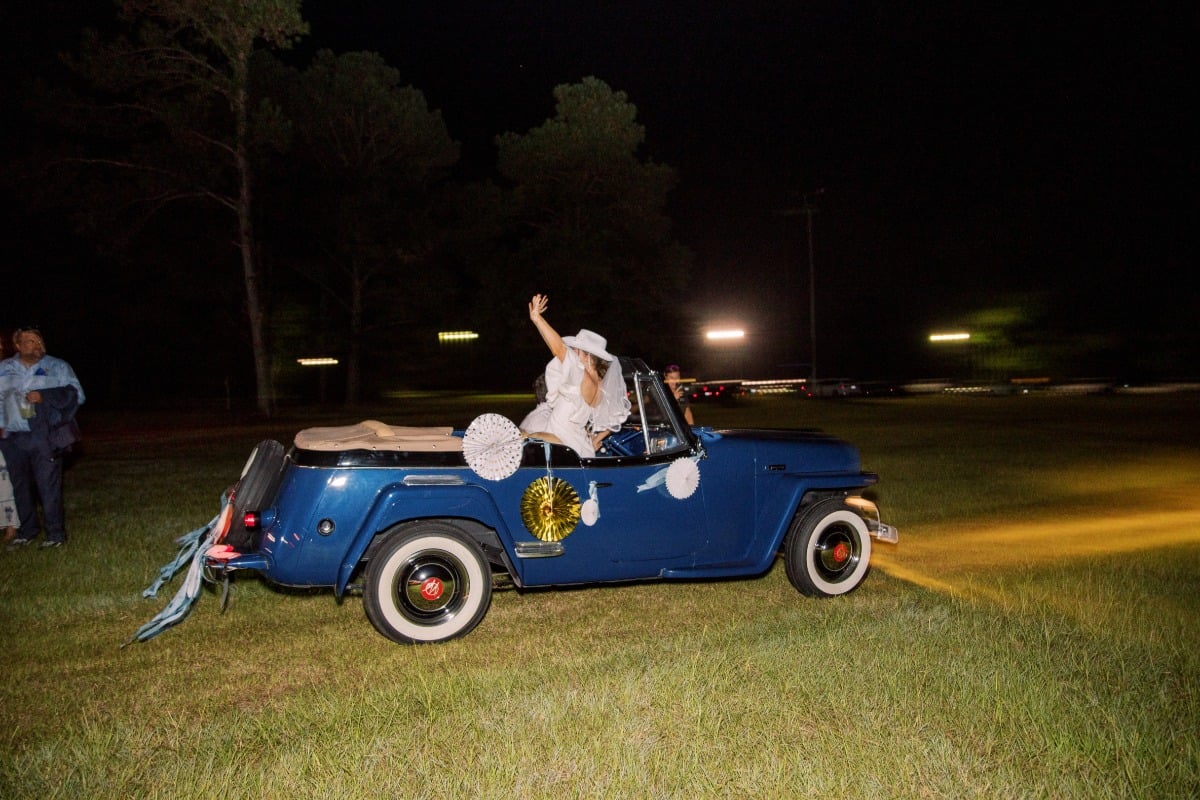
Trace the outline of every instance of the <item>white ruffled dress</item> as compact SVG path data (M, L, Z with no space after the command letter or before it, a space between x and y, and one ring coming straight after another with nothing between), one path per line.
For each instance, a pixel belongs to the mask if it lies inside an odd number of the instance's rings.
M520 424L521 430L530 433L546 432L553 434L583 457L594 457L591 435L603 430L616 431L629 415L631 406L622 377L619 363L614 361L603 379L596 405L590 407L583 398L580 390L586 370L575 352L568 349L565 359L552 358L546 366L545 377L547 390L546 401L539 404Z

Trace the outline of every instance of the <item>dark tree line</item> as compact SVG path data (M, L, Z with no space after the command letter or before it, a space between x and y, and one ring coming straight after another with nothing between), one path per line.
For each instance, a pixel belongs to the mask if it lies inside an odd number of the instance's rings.
M672 315L688 266L689 254L674 240L666 207L676 174L669 167L642 159L643 130L630 99L594 77L553 88L554 112L540 127L496 136L496 164L490 178L468 179L459 167L460 146L419 90L376 54L318 52L305 64L288 51L307 32L298 0L119 0L117 17L103 31L89 30L65 62L71 68L25 96L21 121L39 133L5 172L9 186L37 188L30 205L45 225L68 219L78 258L55 290L84 298L102 309L113 330L136 331L142 342L135 352L116 347L104 357L110 395L118 402L136 392L254 395L259 412L269 413L277 400L302 391L311 400L314 374L322 374L320 393L353 404L387 387L477 385L528 386L543 355L529 332L523 305L535 290L550 293L552 316L566 330L581 326L603 329L618 350L655 356L648 335ZM341 362L335 373L342 380L331 386L329 374L302 369L297 356L334 355ZM438 330L474 330L480 337L469 345L439 345ZM141 371L150 360L160 381L147 387Z

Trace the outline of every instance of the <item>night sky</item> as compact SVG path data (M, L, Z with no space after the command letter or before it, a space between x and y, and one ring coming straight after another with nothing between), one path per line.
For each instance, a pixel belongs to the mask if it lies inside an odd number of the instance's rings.
M800 204L804 193L823 187L814 224L819 352L829 353L831 368L868 369L894 339L919 340L931 326L953 322L956 310L1035 293L1072 324L1124 331L1192 316L1176 313L1181 302L1196 310L1195 293L1180 290L1192 270L1194 127L1186 123L1184 42L1194 14L1182 5L1085 11L1035 10L1000 3L878 4L749 2L465 3L394 3L383 0L308 3L313 45L380 51L439 108L470 159L492 163L491 137L503 131L524 132L553 114L552 86L594 75L630 97L648 134L644 156L677 167L681 180L673 211L680 238L697 253L694 292L686 299L701 321L725 318L757 331L807 338L807 255L802 218L781 213Z
M485 178L494 164L493 138L504 131L525 132L553 114L553 86L595 76L628 95L647 131L643 157L675 167L681 179L671 210L679 238L696 256L691 293L679 298L698 322L738 322L761 344L769 336L783 342L768 349L773 362L807 359L808 268L803 216L788 216L807 192L823 188L814 221L819 355L833 372L900 374L906 354L933 327L952 324L966 312L1020 298L1040 297L1060 326L1100 334L1186 336L1200 307L1190 286L1194 255L1195 128L1185 92L1185 42L1194 29L1195 12L1182 2L1099 9L1021 8L999 3L717 3L644 0L637 2L396 2L392 0L318 0L303 7L312 31L295 56L302 60L318 48L378 51L442 113L453 137L463 143L465 173Z

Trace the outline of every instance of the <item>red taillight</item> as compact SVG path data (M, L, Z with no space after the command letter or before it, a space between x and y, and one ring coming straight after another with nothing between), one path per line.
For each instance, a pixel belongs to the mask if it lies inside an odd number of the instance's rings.
M246 531L258 531L261 526L261 515L257 512L251 511L253 512L245 512L243 518L243 526Z

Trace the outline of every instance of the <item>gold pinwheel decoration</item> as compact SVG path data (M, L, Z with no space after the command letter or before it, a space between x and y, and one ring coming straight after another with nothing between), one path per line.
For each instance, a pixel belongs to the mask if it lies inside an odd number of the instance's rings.
M534 536L543 541L559 541L572 532L580 518L580 503L578 494L567 481L549 475L536 480L527 487L521 500L521 515L524 523Z

